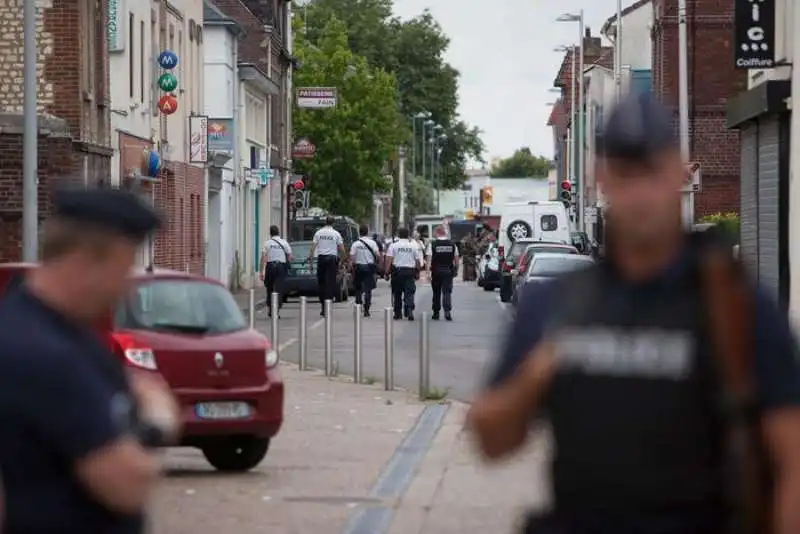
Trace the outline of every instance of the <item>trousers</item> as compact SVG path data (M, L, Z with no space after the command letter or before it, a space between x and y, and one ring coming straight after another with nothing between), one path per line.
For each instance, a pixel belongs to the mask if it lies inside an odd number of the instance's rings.
M376 285L376 273L374 264L364 265L358 263L355 267L354 279L355 291L355 302L362 305L365 312L370 311L372 300L372 292Z
M335 300L338 289L337 282L339 262L338 256L332 255L322 255L317 257L317 276L319 296L319 301L324 313L324 304L326 300Z
M437 313L443 308L445 312L450 312L452 308L453 275L452 272L444 272L440 273L434 272L431 277L432 299L432 312Z
M415 296L416 288L415 269L406 267L395 267L392 272L391 285L393 300L393 306L395 318L403 315L407 316L413 312L415 308Z
M272 312L272 296L273 292L278 293L279 310L283 305L283 301L286 289L285 281L288 274L287 269L287 264L282 262L269 262L266 266L264 279L267 295L267 308Z

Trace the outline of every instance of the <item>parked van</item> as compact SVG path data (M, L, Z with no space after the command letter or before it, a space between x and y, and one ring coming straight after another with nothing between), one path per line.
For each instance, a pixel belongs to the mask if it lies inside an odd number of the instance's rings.
M529 238L542 241L570 243L570 223L565 205L560 201L530 201L509 203L504 205L500 231L500 241L507 251L516 239Z
M449 238L449 228L448 219L446 216L436 215L417 215L414 219L414 231L418 232L423 239L428 239L433 237L435 228L440 225L444 227Z

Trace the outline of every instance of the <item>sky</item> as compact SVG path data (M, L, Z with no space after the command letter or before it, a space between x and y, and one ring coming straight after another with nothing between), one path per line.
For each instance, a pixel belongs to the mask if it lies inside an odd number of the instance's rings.
M394 0L396 15L406 19L418 15L427 7L452 41L445 59L461 73L459 90L461 118L471 125L477 126L484 132L482 137L486 147L485 159L509 156L517 149L526 145L536 154L552 157L553 150L552 131L546 124L552 107L546 103L555 101L559 95L550 91L564 54L552 50L556 47L578 43L578 23L554 22L559 15L584 10L585 25L597 36L606 19L616 14L616 0ZM623 7L632 4L634 0L623 0Z

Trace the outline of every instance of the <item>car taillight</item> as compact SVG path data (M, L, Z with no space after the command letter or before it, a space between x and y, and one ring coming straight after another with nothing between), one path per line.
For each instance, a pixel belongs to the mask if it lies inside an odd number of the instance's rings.
M154 371L158 369L155 357L152 349L148 347L144 347L137 343L133 336L126 334L120 334L114 333L112 338L119 352L125 359L125 363L135 367Z

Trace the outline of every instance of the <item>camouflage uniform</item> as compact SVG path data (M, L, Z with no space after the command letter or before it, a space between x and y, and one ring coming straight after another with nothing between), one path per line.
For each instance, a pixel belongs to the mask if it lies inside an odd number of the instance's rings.
M464 281L475 281L477 277L477 245L474 237L470 234L462 239L460 255L463 266L462 271L462 276Z

